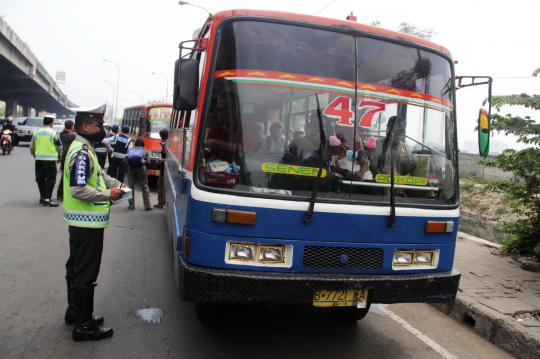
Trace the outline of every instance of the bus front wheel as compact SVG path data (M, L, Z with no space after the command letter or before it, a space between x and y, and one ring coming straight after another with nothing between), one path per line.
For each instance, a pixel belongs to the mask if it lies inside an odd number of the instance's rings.
M340 320L349 321L357 321L362 319L368 314L370 307L371 303L368 303L366 308L347 307L339 308L334 308L333 311L334 317Z

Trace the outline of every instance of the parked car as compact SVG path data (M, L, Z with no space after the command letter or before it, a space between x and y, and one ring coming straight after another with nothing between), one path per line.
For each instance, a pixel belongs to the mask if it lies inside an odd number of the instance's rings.
M28 117L25 119L16 126L16 131L15 131L19 141L31 141L32 136L34 130L43 126L43 117ZM12 121L15 123L16 118Z

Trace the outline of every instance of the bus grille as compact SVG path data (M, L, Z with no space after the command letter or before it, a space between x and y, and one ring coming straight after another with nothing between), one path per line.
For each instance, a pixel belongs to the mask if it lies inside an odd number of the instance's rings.
M375 270L382 269L384 252L383 249L377 248L323 247L306 246L304 250L303 266L307 268L328 269L366 269Z

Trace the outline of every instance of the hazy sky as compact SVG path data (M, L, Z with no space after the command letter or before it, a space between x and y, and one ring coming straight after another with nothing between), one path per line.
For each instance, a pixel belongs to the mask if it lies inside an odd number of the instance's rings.
M172 95L173 64L178 54L178 42L191 38L195 29L201 26L207 16L203 10L188 6L179 6L177 0L91 0L1 0L0 14L30 47L53 77L56 71L67 71L66 84L61 86L71 100L81 106L90 106L113 101L113 87L104 81L116 82L116 69L113 64L102 62L103 57L120 63L120 84L119 107L134 105L144 101L164 98L166 89L165 79L150 72L164 73L169 77L169 95ZM319 15L343 19L352 10L360 22L368 24L378 19L384 27L395 30L400 22L405 21L421 28L433 28L437 33L432 40L448 48L458 62L455 69L458 75L489 75L495 77L494 94L499 95L518 92L540 93L540 78L518 79L503 79L499 77L529 77L533 70L540 67L540 47L538 43L538 17L540 13L540 0L491 1L487 0L418 1L388 0L369 1L351 0L274 0L270 1L256 0L247 1L225 0L193 0L192 3L205 7L212 12L237 8L267 9L314 14L330 3ZM475 140L474 126L478 110L487 93L485 88L459 90L457 94L459 142ZM493 140L512 142L507 139L497 136ZM516 109L511 109L513 113L524 114Z

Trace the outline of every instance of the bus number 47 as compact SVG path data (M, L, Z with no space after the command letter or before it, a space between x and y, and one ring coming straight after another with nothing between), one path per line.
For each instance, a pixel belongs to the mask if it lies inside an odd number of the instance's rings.
M347 126L352 127L354 124L354 113L351 108L351 98L346 96L338 96L327 105L322 114L331 118L339 119L336 124L340 126ZM375 114L382 111L385 111L385 104L379 102L367 100L362 100L358 105L359 110L367 109L361 116L358 126L361 127L371 128L373 119Z

